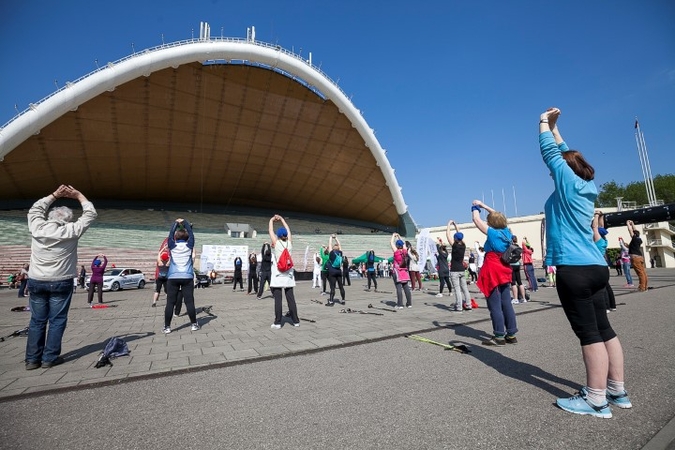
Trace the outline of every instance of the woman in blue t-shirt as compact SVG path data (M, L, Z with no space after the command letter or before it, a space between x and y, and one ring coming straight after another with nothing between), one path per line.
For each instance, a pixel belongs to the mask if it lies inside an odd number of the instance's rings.
M517 329L516 317L511 300L511 289L512 271L511 266L503 262L501 258L502 253L508 248L512 238L511 232L507 227L507 220L504 214L496 211L478 200L474 200L471 208L473 221L477 228L487 236L487 240L483 246L485 253L483 265L478 275L477 286L486 297L492 323L494 336L490 340L483 341L483 345L498 346L503 346L508 343L513 345L518 342L516 337ZM483 221L480 216L481 209L488 211L487 221Z
M556 126L561 111L556 108L551 108L540 115L539 136L541 154L554 182L554 191L545 204L547 250L544 264L556 266L557 293L566 316L580 342L587 376L586 384L579 393L569 398L558 398L557 405L563 410L574 413L606 418L612 417L609 403L621 408L630 408L632 405L624 388L624 360L622 347L609 322L606 311L606 286L610 277L606 261L594 241L591 225L594 215L594 205L598 192L593 180L595 171L578 151L569 150Z

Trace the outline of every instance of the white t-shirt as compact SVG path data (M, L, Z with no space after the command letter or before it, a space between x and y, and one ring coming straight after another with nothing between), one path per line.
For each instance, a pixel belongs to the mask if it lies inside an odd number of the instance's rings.
M277 262L285 248L288 248L288 252L292 252L292 245L290 241L285 242L280 239L279 238L273 248L272 270L270 287L280 287L282 288L295 287L294 272L293 268L285 272L280 272L277 267Z

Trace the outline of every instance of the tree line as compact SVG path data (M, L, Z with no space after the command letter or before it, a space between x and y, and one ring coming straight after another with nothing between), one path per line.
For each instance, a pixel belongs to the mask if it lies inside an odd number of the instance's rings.
M617 207L616 197L623 197L622 201L632 201L636 202L638 206L648 204L649 202L645 185L643 181L637 181L629 183L625 185L617 184L614 180L601 185L596 202L596 207ZM667 174L665 175L658 175L653 178L653 183L657 200L663 200L665 204L675 203L675 174Z

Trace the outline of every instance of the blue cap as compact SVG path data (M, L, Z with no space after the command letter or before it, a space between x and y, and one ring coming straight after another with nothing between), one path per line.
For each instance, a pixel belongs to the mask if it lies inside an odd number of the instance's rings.
M285 237L289 236L287 231L284 227L280 227L277 231L276 234L278 238Z
M463 240L464 235L463 234L462 232L456 232L453 237L454 237L454 240Z
M601 236L606 236L608 234L608 230L602 227L598 227L598 231Z
M396 246L398 247L402 247L404 246L404 242L400 239L396 241Z
M99 266L101 265L101 261L99 259L95 259L93 262L94 265L98 267Z

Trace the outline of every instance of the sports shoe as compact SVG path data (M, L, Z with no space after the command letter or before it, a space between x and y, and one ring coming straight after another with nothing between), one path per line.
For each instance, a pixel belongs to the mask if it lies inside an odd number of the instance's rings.
M595 417L606 418L611 418L612 416L611 410L608 403L598 406L593 405L588 401L587 396L586 388L584 387L575 395L569 398L557 398L556 403L561 409L575 414L586 415L591 415Z
M412 304L408 304L410 305L406 305L407 308L412 308Z
M179 315L174 313L173 316L175 318L179 318Z
M441 293L439 293L437 294L436 295L437 298L442 298L443 296L443 294Z
M328 301L330 302L325 303L325 306L331 307L334 306L334 302Z
M42 364L40 363L42 362L26 362L25 365L26 370L34 370L40 368Z
M153 302L151 305L151 307L156 307L157 306L156 302Z
M606 397L608 402L618 407L623 409L627 409L632 408L632 404L629 399L628 394L625 390L622 394L614 395L607 392Z
M512 299L511 302L513 304L519 304L519 300L516 299Z
M345 305L346 304L345 300L341 300L339 303L342 305Z
M462 306L463 310L466 311L471 311L472 309L473 308L468 305L469 304L464 303Z
M171 328L167 326L165 326L162 331L164 334L168 334L172 332Z
M42 368L50 368L64 363L65 362L63 358L59 356L53 361L47 362L43 362L42 364Z
M281 328L281 324L279 324L273 323L271 326L272 329L279 329Z
M504 339L507 344L517 344L518 342L518 341L515 335L511 336L507 335Z
M487 340L482 341L482 345L491 346L505 346L506 342L504 337L500 337L494 336Z
M197 323L193 323L191 326L191 331L196 331L200 330L200 325Z
M528 301L528 299L520 299L519 302L519 303L523 304L521 303L527 303Z
M530 300L530 296L529 293L526 292L525 295L525 301L529 301Z
M299 327L300 325L299 321L298 323L293 323L294 328L295 327Z

